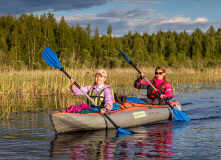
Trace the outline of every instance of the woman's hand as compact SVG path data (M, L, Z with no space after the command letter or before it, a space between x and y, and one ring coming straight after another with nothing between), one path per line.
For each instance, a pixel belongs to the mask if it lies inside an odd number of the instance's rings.
M101 108L100 113L103 114L107 111L109 111L111 106L109 105L111 104L107 104L105 108L106 109L102 109ZM106 110L106 111L105 112L105 110Z
M141 77L144 78L146 76L142 73L141 72Z
M71 83L74 84L75 80L74 78L71 78Z
M138 79L142 79L146 76L142 73L140 75L139 73L137 77Z
M162 100L164 98L164 94L161 94L160 97Z
M76 89L76 85L74 83L76 80L73 78L71 78L72 88L72 90L75 90Z

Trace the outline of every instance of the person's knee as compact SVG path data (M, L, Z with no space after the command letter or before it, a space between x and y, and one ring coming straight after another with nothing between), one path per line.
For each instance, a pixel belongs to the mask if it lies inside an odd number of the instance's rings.
M148 104L152 104L151 105L153 104L151 99L147 98L142 98L140 99Z

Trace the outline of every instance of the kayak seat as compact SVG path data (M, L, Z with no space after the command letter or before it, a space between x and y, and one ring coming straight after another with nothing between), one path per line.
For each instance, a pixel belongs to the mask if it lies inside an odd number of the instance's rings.
M121 107L122 106L117 103L115 103L114 102L113 107L111 111L114 110L120 109ZM91 110L94 112L100 112L98 108L94 108L90 107L90 111Z

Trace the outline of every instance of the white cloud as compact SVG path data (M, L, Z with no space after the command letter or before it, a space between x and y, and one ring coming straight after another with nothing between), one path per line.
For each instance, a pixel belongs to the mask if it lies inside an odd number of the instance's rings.
M203 17L198 17L194 20L190 20L192 19L189 17L174 17L170 19L164 19L166 20L162 22L165 23L187 23L202 22L208 22L208 19Z
M91 25L92 33L96 26L97 26L100 34L106 34L108 25L111 25L113 30L112 34L119 35L123 35L129 32L129 31L141 33L146 32L150 34L157 33L160 29L164 31L173 30L179 32L183 32L184 30L189 31L193 31L197 28L207 30L212 25L221 25L221 21L213 22L209 21L206 17L198 17L192 21L190 17L178 16L171 18L164 17L162 14L154 16L154 10L146 9L128 9L122 10L113 9L109 11L97 14L83 14L73 15L65 18L66 22L70 25L76 25L78 22L84 29L88 23ZM56 17L59 22L61 17Z
M94 14L75 14L77 15L67 16L66 15L65 20L66 22L75 21L79 21L90 20L103 19L98 17ZM61 16L57 16L56 19L59 20L61 19Z
M170 19L164 22L167 23L173 23L186 22L191 22L191 18L187 17L188 18L182 17L174 17Z
M194 22L208 22L208 19L203 17L199 17L195 19Z

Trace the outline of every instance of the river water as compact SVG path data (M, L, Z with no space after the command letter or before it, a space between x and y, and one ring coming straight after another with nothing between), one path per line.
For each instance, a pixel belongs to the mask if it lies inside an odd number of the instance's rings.
M2 119L0 125L1 134L0 141L0 159L75 159L149 159L147 158L157 159L221 159L221 126L220 122L221 118L221 83L212 85L205 85L201 86L200 90L190 91L181 91L174 96L174 100L178 100L183 106L183 111L193 120L189 122L168 122L134 127L126 129L135 132L135 134L129 135L123 135L115 131L117 130L81 132L59 135L55 135L48 114L55 109L45 109L48 104L46 100L36 104L37 111L14 112L10 114L9 118ZM54 106L54 103L49 104Z

